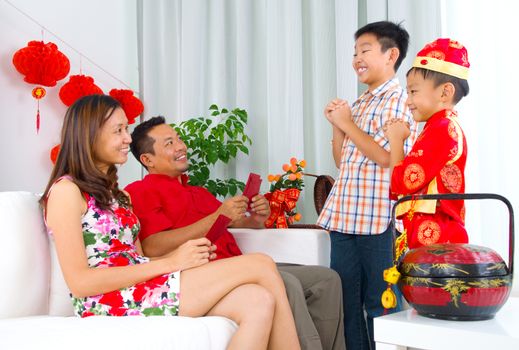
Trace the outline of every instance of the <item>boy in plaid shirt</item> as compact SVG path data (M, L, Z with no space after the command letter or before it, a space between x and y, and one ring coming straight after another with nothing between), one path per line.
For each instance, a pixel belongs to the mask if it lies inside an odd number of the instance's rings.
M316 224L330 231L331 243L331 268L338 272L342 281L346 345L348 350L375 348L373 333L373 318L381 315L384 311L379 297L388 286L383 279L383 271L392 265L392 237L389 229L391 204L389 197L390 174L389 170L390 156L389 143L381 129L388 120L399 119L410 124L411 136L405 140L404 149L409 150L416 136L416 126L405 103L407 96L395 75L408 50L409 34L401 26L391 22L383 21L366 25L355 33L355 52L352 63L359 80L369 87L350 107L347 102L339 99L332 100L325 108L324 114L333 127L332 150L339 174ZM367 323L364 315L364 308L367 314Z

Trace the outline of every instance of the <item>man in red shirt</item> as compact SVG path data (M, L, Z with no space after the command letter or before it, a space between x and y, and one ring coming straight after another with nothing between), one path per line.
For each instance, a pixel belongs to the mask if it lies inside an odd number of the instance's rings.
M131 152L150 173L142 179L129 185L125 189L130 193L135 214L139 217L141 225L140 237L145 254L152 257L165 254L187 241L205 236L209 229L221 214L231 219L229 226L234 227L262 228L270 213L269 202L260 194L252 199L250 216L245 215L248 203L247 197L239 195L220 202L204 188L187 185L187 177L184 173L188 170L187 148L173 128L166 124L164 117L154 117L136 127L132 135ZM320 266L306 266L286 264L277 266L283 278L296 323L298 334L302 349L346 349L343 334L342 294L340 278L333 270ZM217 259L225 258L242 254L231 233L226 230L215 242Z

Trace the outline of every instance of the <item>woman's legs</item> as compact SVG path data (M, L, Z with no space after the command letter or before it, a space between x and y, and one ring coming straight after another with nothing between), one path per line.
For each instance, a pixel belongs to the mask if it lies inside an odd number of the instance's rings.
M233 320L240 326L229 344L227 349L266 349L268 345L275 309L275 301L273 295L264 288L256 284L245 284L234 289L220 300L207 314L211 316L223 316Z
M275 309L269 343L269 349L300 349L293 318L287 298L283 283L275 265L270 257L260 254L251 254L220 260L195 268L183 271L181 275L181 285L180 315L187 316L198 316L205 315L225 296L238 287L245 284L257 284L264 288L272 294L275 302Z

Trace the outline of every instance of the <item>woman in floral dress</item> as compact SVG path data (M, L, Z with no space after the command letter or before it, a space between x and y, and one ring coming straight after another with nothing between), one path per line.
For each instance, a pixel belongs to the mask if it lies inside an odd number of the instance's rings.
M91 95L80 99L67 109L62 130L60 152L41 202L44 208L48 230L54 237L56 249L65 280L70 290L76 314L82 317L97 315L126 316L133 315L195 316L212 315L223 316L233 320L239 325L229 344L229 349L300 349L294 323L282 281L273 262L269 257L259 254L246 255L212 262L216 247L206 238L190 240L165 256L151 259L143 256L138 236L139 222L131 210L130 197L118 188L116 165L126 162L131 140L126 116L118 101L106 95Z

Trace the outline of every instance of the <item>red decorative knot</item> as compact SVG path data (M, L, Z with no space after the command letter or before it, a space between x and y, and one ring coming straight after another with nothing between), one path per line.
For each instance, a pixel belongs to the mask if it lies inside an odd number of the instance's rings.
M424 59L423 59L420 61L421 65L427 65L428 64L428 60Z
M46 90L42 87L37 87L32 90L32 95L34 98L39 100L39 99L43 98L46 94Z

